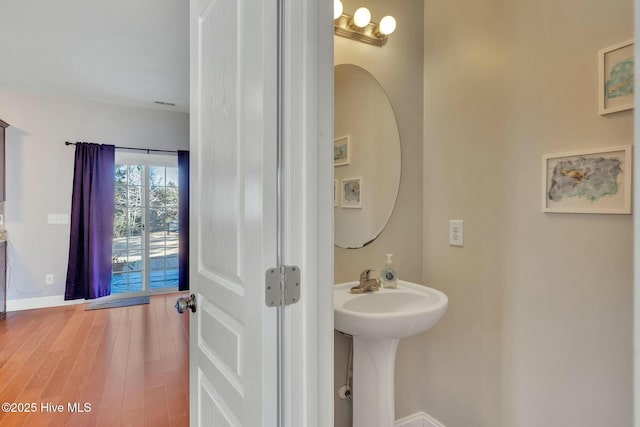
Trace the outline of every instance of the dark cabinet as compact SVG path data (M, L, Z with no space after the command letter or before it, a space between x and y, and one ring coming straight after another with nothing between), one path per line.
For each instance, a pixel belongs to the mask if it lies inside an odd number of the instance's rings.
M5 140L5 129L10 125L0 119L0 201L5 201Z
M0 318L4 317L6 313L6 242L1 240L0 245Z

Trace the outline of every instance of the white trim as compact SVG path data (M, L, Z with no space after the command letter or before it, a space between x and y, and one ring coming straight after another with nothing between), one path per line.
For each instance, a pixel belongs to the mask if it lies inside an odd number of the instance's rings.
M395 421L395 427L445 427L445 425L441 423L437 420L424 412L419 412Z
M7 300L7 312L11 312L34 309L55 307L81 304L87 302L85 299L69 300L64 300L64 295L56 295L52 296L31 298L15 299Z
M57 295L53 296L29 298L7 300L7 312L11 312L34 309L58 307L88 303L97 300L87 300L83 299L69 300L64 300L64 295ZM155 290L147 292L135 292L118 294L114 294L99 298L100 301L104 301L143 296L152 296L156 295L176 293L181 292L177 288L168 288Z
M286 427L324 427L333 425L333 288L333 193L333 34L332 3L326 1L305 0L285 3L285 56L284 79L285 195L284 263L301 267L301 300L285 308L285 368L284 385L286 394L285 411Z
M636 105L633 112L633 116L635 125L634 129L634 141L635 149L633 155L635 160L633 168L634 169L633 176L634 185L633 192L633 201L635 214L633 218L634 226L634 254L637 254L633 257L634 277L634 291L633 295L634 307L633 312L634 316L633 323L633 346L634 350L633 359L633 409L634 417L633 426L640 427L640 258L636 255L640 253L640 150L640 130L638 125L640 122L640 105ZM634 12L635 34L640 34L640 1L634 0ZM640 44L634 44L634 57L640 57ZM634 104L640 104L640 97L634 97Z
M178 167L177 153L164 153L150 152L150 153L135 151L128 151L116 150L115 155L115 164L125 164L151 166Z

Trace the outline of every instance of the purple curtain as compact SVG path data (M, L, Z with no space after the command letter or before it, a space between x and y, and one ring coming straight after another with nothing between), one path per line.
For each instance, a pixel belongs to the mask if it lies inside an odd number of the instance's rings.
M114 169L115 165L115 147L111 145L102 145L86 143L77 143L75 150L75 156L71 218L70 246L65 295L65 300L80 299L92 299L109 295L111 290L112 248L115 189Z
M178 181L179 192L178 196L179 202L179 261L178 259L179 270L178 274L179 280L179 291L189 290L189 151L184 151L178 150L178 170L179 172Z

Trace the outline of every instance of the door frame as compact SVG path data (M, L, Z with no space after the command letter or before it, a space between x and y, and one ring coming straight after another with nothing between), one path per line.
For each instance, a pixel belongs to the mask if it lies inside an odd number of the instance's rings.
M634 103L633 120L635 129L634 133L633 168L633 217L634 233L633 244L634 248L633 253L634 282L633 337L633 347L634 351L633 360L633 397L634 427L640 427L640 129L637 128L640 124L640 96L634 96ZM640 0L634 0L634 40L640 40ZM640 57L640 43L636 42L634 45L634 54L635 58Z
M283 243L282 263L300 267L300 301L284 308L283 357L282 387L284 391L282 427L332 427L334 421L333 408L333 285L334 281L333 252L333 3L328 1L306 0L285 1L277 0L284 7L283 22L284 34L283 77L280 89L284 108L282 123L283 136L282 191L284 218L281 238ZM264 28L272 27L275 19L272 2L264 2L263 21ZM269 405L277 400L273 394L264 398ZM263 337L273 335L274 331L262 329ZM263 366L276 367L268 360L263 360ZM266 47L275 53L276 45ZM191 120L191 133L195 131Z
M317 427L332 426L334 421L333 410L333 288L334 280L333 239L333 25L333 2L312 0L285 1L284 22L284 152L284 263L301 267L301 300L285 310L285 348L284 355L285 425L291 427Z

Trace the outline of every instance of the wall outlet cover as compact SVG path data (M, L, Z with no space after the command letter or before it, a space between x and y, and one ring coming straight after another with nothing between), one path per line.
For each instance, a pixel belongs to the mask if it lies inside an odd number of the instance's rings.
M453 246L464 247L464 220L449 220L449 245Z

